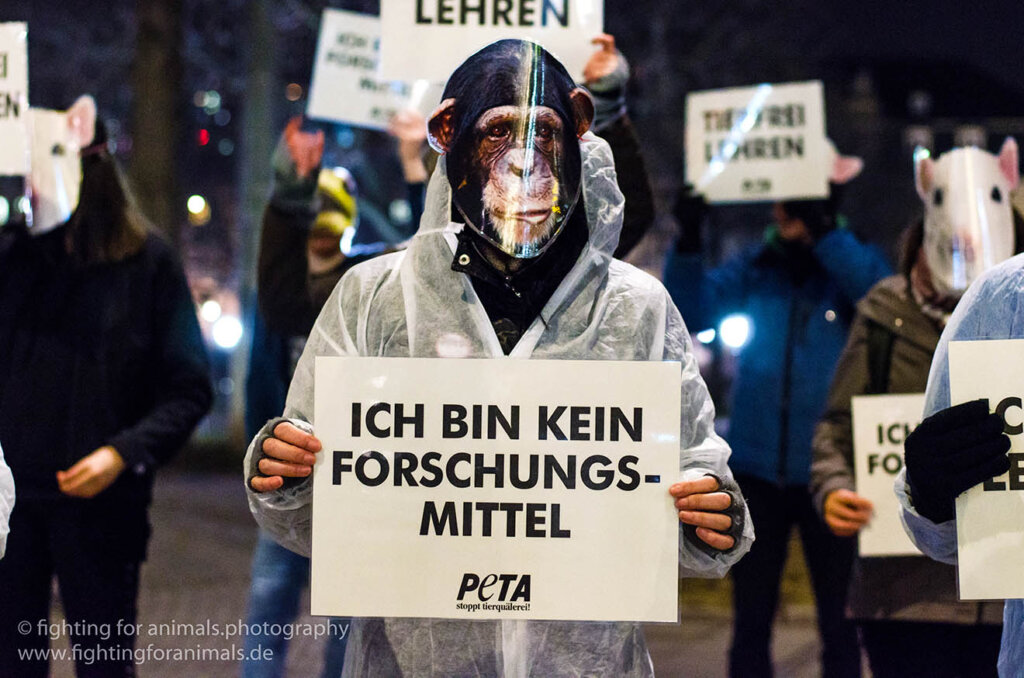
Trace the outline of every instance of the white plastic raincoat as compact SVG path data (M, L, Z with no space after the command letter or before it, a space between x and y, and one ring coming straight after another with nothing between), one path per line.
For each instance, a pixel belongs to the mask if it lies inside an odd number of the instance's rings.
M407 250L359 264L344 276L325 305L309 337L288 393L285 416L295 421L313 422L314 356L347 355L515 359L670 360L683 363L680 477L695 478L708 473L730 479L728 445L713 432L714 407L699 372L684 323L660 282L626 263L611 259L622 223L623 197L618 188L610 149L605 142L589 133L581 140L583 193L590 239L578 260L507 358L468 277L450 269L460 224L450 223L451 192L441 160L430 182L421 227ZM378 618L354 620L343 674L345 678L457 677L474 676L512 678L572 676L649 677L653 670L641 629L636 623L481 621ZM288 548L305 555L310 553L311 480L294 489L261 494L248 490L249 504L258 522ZM712 556L681 537L679 557L683 576L721 577L749 548L754 536L749 514L735 549ZM252 444L245 461L247 478L254 471Z
M934 354L926 392L925 417L950 407L948 349L950 341L1024 338L1024 306L1021 302L1024 288L1024 253L1011 258L986 272L969 287L953 313ZM901 504L901 516L907 533L922 552L936 560L951 564L957 563L956 519L936 524L918 514L911 504L907 493L905 471L901 471L894 488ZM998 668L1001 678L1019 678L1024 670L1024 600L1006 600L1004 608L1003 632Z
M12 474L4 459L2 448L0 448L0 559L5 555L7 537L9 533L9 519L15 503L15 488Z

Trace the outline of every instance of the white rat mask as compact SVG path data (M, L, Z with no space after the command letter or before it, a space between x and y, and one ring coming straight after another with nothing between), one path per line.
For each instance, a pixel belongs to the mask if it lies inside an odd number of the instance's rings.
M1007 137L998 156L974 147L956 148L933 160L921 150L915 153L915 181L918 193L925 205L923 249L936 291L944 295L956 295L963 292L983 271L1012 256L1015 248L1010 193L1019 183L1018 152L1016 141Z
M92 97L82 96L66 112L33 108L29 110L28 120L31 131L31 166L30 181L32 200L32 219L30 233L40 235L67 221L77 207L82 177L80 151L92 142L95 128L96 108Z

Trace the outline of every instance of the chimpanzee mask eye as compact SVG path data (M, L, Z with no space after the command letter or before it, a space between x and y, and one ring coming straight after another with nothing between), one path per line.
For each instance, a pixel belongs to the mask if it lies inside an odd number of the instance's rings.
M446 153L446 167L457 218L504 252L516 258L531 258L541 255L563 229L581 194L581 162L578 136L585 132L592 117L592 105L558 61L537 45L528 41L504 40L490 45L468 59L451 77L445 90L444 101L429 123L433 144Z

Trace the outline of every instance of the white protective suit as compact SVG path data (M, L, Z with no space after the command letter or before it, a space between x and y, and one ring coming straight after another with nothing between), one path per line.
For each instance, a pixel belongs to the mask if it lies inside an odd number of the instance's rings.
M312 423L315 357L345 355L519 359L661 360L682 362L680 478L693 479L708 473L732 479L726 463L731 450L713 430L714 408L699 371L682 318L657 279L611 257L619 237L624 202L616 180L611 151L605 142L588 132L581 141L583 197L589 232L589 242L530 328L506 358L486 312L466 275L450 270L460 224L450 223L451 193L443 157L430 182L420 228L407 250L359 264L346 273L325 305L309 337L288 393L285 417ZM560 676L653 677L653 669L640 626L631 622L470 621L433 619L369 618L353 620L343 676L347 678L457 677L552 678ZM249 505L259 523L283 545L301 554L310 554L311 480L294 489L261 494L248 489ZM710 555L681 536L679 558L683 576L721 577L750 547L754 531L747 513L741 538L732 551ZM251 444L245 462L247 478L254 473L254 452Z
M9 533L9 521L15 502L15 488L12 474L4 459L2 448L0 448L0 559L5 555L7 537Z

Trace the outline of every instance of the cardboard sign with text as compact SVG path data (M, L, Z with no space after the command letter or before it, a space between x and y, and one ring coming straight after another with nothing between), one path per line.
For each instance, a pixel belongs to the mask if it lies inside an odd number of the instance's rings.
M951 405L987 397L991 409L1004 417L1004 430L1011 440L1009 472L970 489L956 499L959 592L961 599L991 599L1024 598L1024 582L1019 575L1024 569L1024 424L1024 411L1021 398L1024 393L1024 340L987 340L983 341L954 341L949 344L949 376Z
M679 477L680 369L679 363L515 360L467 360L317 357L314 427L324 446L315 466L313 483L311 608L314 615L496 619L677 621L679 522L667 487Z
M603 31L604 0L381 0L382 40L381 68L383 77L406 81L422 79L444 83L458 65L479 49L497 40L508 38L528 39L537 42L559 59L574 79L581 80L584 66L595 50L590 41Z
M686 106L686 180L711 203L770 201L803 198L821 198L828 195L829 158L826 144L823 91L821 81L717 90L688 94Z
M28 79L27 24L18 22L0 23L0 175L26 175L29 171L29 149L27 120L28 112Z
M920 422L924 404L924 394L858 395L852 399L852 416L854 463L857 493L870 500L875 507L871 522L859 532L859 553L862 557L922 555L904 531L899 512L899 502L894 490L894 482L903 466L903 441Z
M367 128L384 130L395 113L405 109L415 109L426 117L437 107L443 87L439 84L432 84L425 80L409 83L380 79L379 72L380 19L376 16L326 8L323 13L307 111L308 117L334 121Z

